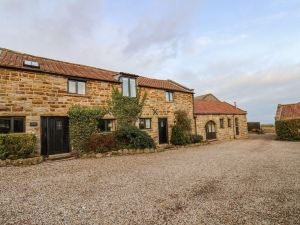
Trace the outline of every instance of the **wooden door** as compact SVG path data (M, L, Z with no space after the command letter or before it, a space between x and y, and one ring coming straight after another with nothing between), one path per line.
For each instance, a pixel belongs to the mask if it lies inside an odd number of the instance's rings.
M163 144L168 143L168 131L167 122L167 118L159 118L158 121L159 138L159 144Z
M41 142L42 151L42 155L47 155L63 153L69 152L69 137L68 122L68 118L66 117L42 117L41 124L41 130L42 128L41 134L42 144Z

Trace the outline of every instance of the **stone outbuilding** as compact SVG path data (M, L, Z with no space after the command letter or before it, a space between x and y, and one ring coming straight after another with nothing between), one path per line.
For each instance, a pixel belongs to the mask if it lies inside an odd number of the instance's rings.
M300 102L296 103L284 104L278 104L277 110L276 112L275 121L284 120L300 119Z
M246 119L247 112L240 109L226 102L221 101L212 94L208 94L200 96L194 98L194 114L195 130L196 134L202 135L205 140L228 140L233 139L248 138L247 123L247 117Z

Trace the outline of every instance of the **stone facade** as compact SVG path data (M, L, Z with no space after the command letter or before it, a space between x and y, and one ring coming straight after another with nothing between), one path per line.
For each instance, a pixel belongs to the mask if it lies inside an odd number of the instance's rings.
M68 78L65 76L54 75L45 73L32 72L28 72L21 70L17 70L0 68L0 116L22 116L26 117L26 132L33 132L39 138L41 134L40 126L41 120L41 116L66 116L68 110L71 105L78 104L85 106L106 106L111 98L112 90L113 86L121 88L119 83L108 82L96 80L87 79L86 86L86 95L80 95L68 94L67 88ZM147 92L147 97L142 115L143 118L152 118L151 130L144 129L152 136L156 143L158 143L158 118L168 118L168 133L170 138L171 128L174 122L174 112L179 109L183 109L187 111L192 120L193 118L193 94L184 92L174 92L174 102L167 102L165 98L165 90L146 87L140 87L137 89L143 93ZM105 118L112 118L106 114ZM35 126L30 125L34 122Z
M172 127L174 124L174 112L178 110L185 110L188 114L189 118L193 121L193 94L189 93L179 92L173 92L173 102L167 102L165 96L165 92L164 90L141 87L140 90L142 94L147 92L147 97L141 118L151 118L152 122L152 126L151 129L145 129L152 137L158 143L158 118L167 118L168 126L168 140L170 140ZM193 131L194 133L194 126Z
M203 136L204 140L206 140L206 131L205 127L206 125L209 121L213 121L215 125L216 135L216 139L219 140L226 140L248 138L247 124L247 120L246 115L216 115L210 114L212 115L196 115L195 120L196 129L196 133ZM236 133L236 126L235 121L238 120L239 134L238 136ZM220 128L220 119L224 118L224 128ZM228 121L229 118L231 126L229 126Z

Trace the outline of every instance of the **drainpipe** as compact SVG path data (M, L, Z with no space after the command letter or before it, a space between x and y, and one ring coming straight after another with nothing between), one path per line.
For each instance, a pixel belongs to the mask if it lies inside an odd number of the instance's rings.
M197 135L197 127L196 123L197 117L194 110L194 91L192 94L192 99L193 113L194 123L195 135Z
M234 139L236 139L235 126L235 118L233 113L233 131Z

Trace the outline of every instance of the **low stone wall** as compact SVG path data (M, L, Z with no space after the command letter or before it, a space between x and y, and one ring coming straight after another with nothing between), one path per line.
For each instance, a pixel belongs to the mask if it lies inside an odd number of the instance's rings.
M35 165L40 163L43 162L43 157L41 156L37 156L37 157L21 159L12 160L8 159L4 160L0 160L0 167L11 166L20 166L31 165Z
M209 144L208 142L203 142L201 143L191 144L183 146L166 145L166 146L159 147L155 149L126 149L122 149L117 151L113 151L104 153L88 153L78 156L78 158L99 158L117 156L127 155L142 154L155 153L162 152L170 150L175 150L187 148L196 147ZM11 166L17 166L34 165L42 163L44 160L42 156L37 156L37 157L22 159L12 160L8 159L4 160L0 160L0 167Z
M129 155L140 154L144 154L153 153L162 152L170 150L174 150L191 147L195 147L210 144L207 142L202 142L204 143L188 144L190 145L180 146L169 145L162 147L161 147L154 149L122 149L117 151L113 151L104 153L94 153L84 154L78 157L81 158L99 158L115 156Z

